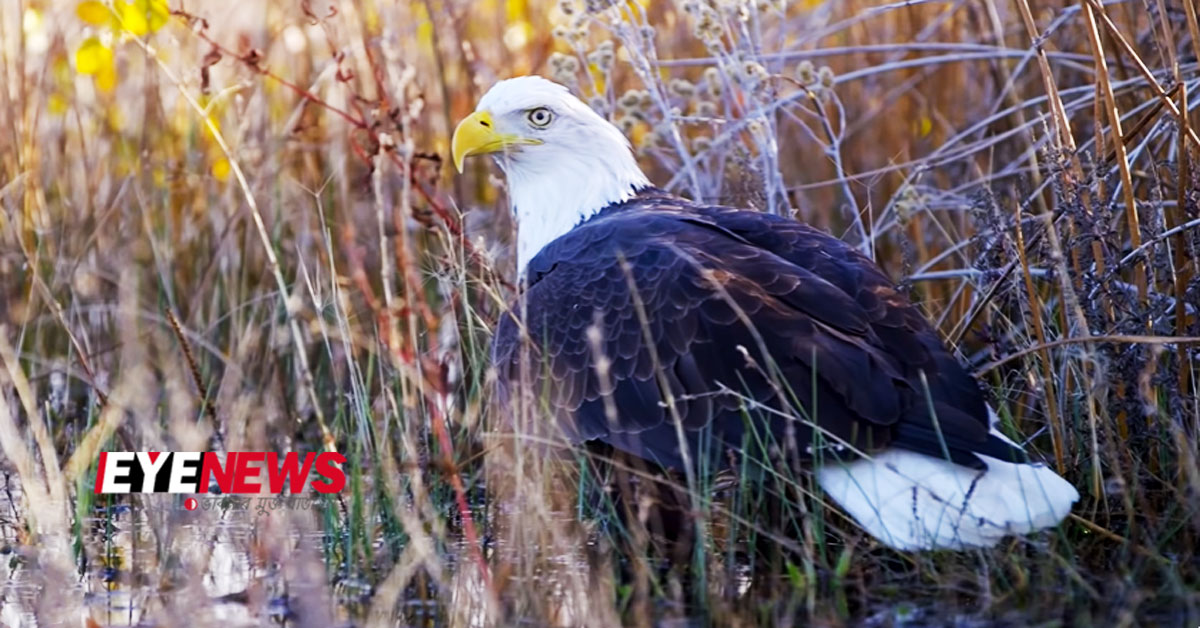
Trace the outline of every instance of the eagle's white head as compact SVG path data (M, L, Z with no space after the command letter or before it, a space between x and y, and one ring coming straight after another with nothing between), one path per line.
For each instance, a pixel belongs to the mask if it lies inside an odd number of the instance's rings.
M527 264L542 248L606 206L628 199L650 183L638 166L625 135L561 85L537 76L525 76L497 82L481 99L475 111L457 126L452 141L452 156L459 173L467 156L490 153L507 177L510 203L518 225L518 268L522 274Z

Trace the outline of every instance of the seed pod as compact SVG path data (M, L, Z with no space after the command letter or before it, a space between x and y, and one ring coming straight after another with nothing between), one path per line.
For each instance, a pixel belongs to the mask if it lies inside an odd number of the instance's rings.
M670 81L669 85L669 89L672 94L680 98L689 99L695 95L696 91L695 85L685 79L681 79L677 78Z
M587 58L589 62L597 67L601 71L606 72L611 69L615 54L609 49L598 49L588 54Z
M615 124L627 137L631 134L638 121L633 116L625 115L616 119Z
M635 89L630 89L620 96L618 103L619 107L625 110L635 110L640 104L641 100L641 96L639 91Z
M723 93L724 85L720 69L714 66L707 68L704 72L705 85L709 94L715 97L720 97Z
M639 109L643 111L648 111L653 107L654 103L649 91L645 90L639 90Z
M557 70L563 68L565 64L571 57L559 52L553 52L548 59L548 63L551 68Z
M829 89L833 87L835 83L835 75L832 69L828 66L821 66L818 72L818 81L823 88Z
M816 80L816 73L815 68L812 62L808 60L802 60L797 66L795 72L795 76L800 83L806 86L812 85Z
M764 66L756 61L748 60L741 63L739 78L742 85L748 90L756 90L769 76L769 74Z
M648 131L643 137L641 141L640 147L643 151L658 146L661 141L661 137L656 131Z

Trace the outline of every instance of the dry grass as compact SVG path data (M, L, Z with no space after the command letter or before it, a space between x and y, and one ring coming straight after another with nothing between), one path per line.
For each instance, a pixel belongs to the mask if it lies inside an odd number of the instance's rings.
M116 23L73 0L19 0L0 3L0 529L9 582L0 589L0 623L233 623L642 624L683 617L716 624L1200 624L1200 344L1200 96L1200 28L1193 2L802 1L643 2L496 0L175 3L167 21L125 10ZM445 165L449 132L494 79L534 71L566 81L632 136L652 180L688 196L795 215L867 250L911 292L992 392L1007 425L1079 487L1084 499L1060 530L976 553L901 555L876 546L808 490L806 478L744 477L718 499L694 485L707 534L690 569L662 570L645 555L638 530L608 534L554 483L574 480L588 465L545 465L537 447L498 447L520 461L506 478L515 500L490 500L482 452L490 445L486 349L491 325L512 292L512 236L501 184L482 159L459 178ZM101 450L340 450L352 459L351 483L340 499L311 512L184 512L169 495L95 500L92 465ZM771 565L746 562L746 547L763 547L753 496L767 490L794 495L798 526L767 538Z

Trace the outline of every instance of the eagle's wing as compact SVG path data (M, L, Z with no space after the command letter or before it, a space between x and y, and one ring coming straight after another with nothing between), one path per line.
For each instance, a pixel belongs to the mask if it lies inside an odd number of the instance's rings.
M989 434L986 406L972 379L943 347L934 330L873 263L834 238L798 223L755 212L693 206L664 196L595 218L552 243L529 264L525 295L498 325L492 352L503 398L512 403L515 391L525 391L535 413L552 415L571 441L596 440L667 467L682 467L681 444L695 457L751 446L793 458L810 458L819 449L876 451L893 445L975 466L975 452L1011 459L1017 451Z

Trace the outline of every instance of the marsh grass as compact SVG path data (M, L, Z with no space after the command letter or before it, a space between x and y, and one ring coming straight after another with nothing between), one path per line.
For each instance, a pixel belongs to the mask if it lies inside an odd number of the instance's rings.
M0 530L8 582L0 592L0 622L16 625L178 623L647 625L674 620L723 625L1156 624L1200 624L1200 403L1200 190L1198 125L1200 34L1194 2L743 2L465 1L286 3L239 0L186 5L133 2L113 15L67 0L0 3L0 473L4 473ZM653 181L690 197L791 215L841 236L879 261L911 294L988 389L1005 429L1079 488L1083 499L1061 528L982 552L902 554L878 546L818 493L810 477L748 459L730 474L700 467L693 478L667 478L588 451L549 456L535 403L496 417L488 368L489 332L513 293L512 238L502 184L483 160L453 179L445 163L449 132L495 78L537 71L567 83L629 134ZM317 512L183 512L171 496L93 496L95 454L102 450L337 450L349 457L347 490ZM688 559L664 562L651 524L654 499L617 501L611 488L621 474L653 495L682 495L694 539Z

